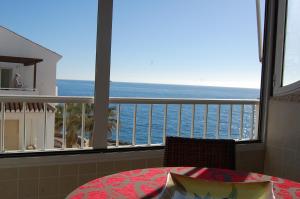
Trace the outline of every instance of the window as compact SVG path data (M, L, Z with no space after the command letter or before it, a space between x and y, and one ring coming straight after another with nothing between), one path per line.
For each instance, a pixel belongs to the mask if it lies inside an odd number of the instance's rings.
M10 88L11 81L12 71L11 69L0 69L0 81L1 85L0 87L3 88Z
M29 152L51 150L91 148L94 122L93 110L94 104L94 88L97 26L98 0L59 1L47 0L40 2L33 0L24 1L12 0L5 0L1 2L0 25L0 153Z
M296 0L285 0L279 2L278 22L276 51L275 74L275 89L274 95L281 95L293 93L300 91L300 48L299 44L300 40L300 25L299 20L300 14L298 11L300 8L300 2Z
M32 65L28 61L39 63L34 73L25 70L23 66L19 68L25 80L31 78L33 74L37 79L38 96L24 97L22 92L16 100L18 104L8 98L0 100L1 107L0 152L14 151L23 152L55 150L76 148L77 149L90 148L99 149L122 145L121 141L126 145L136 146L141 145L163 144L165 135L176 135L187 136L197 134L205 138L222 138L232 134L235 140L257 139L258 103L259 90L260 80L260 72L261 66L257 58L255 9L255 3L251 0L242 3L237 0L233 0L229 3L204 3L204 8L197 0L187 5L180 1L170 1L162 3L158 1L132 1L130 5L119 0L114 3L115 12L113 34L112 33L112 0L102 1L78 1L71 3L64 1L58 6L50 0L38 4L33 0L15 6L8 0L5 5L8 9L31 10L40 7L48 9L17 16L15 20L9 20L11 12L0 13L0 22L13 30L0 26L4 38L18 35L22 42L9 42L4 45L12 49L8 56L16 58L21 50L23 54L17 62L27 66ZM175 86L169 85L164 91L158 90L158 96L151 95L145 96L138 94L139 87L127 89L126 95L112 95L113 99L109 100L109 88L117 81L129 81L131 77L137 83L165 83L201 85L210 90L207 95L193 96L194 98L218 96L220 103L217 107L213 100L204 105L201 100L191 105L187 98L184 102L177 101L167 102L162 106L156 106L158 101L149 101L149 98L160 97L170 98L189 97L185 92L181 93L177 92L172 96L160 95ZM123 122L124 117L122 113L128 104L136 105L134 115L126 118L128 122ZM1 86L14 76L15 69L9 79L6 71L2 71L3 75L0 74ZM223 98L232 98L237 93L236 104L229 104ZM96 57L95 83L84 80L94 77L94 61ZM23 42L30 42L31 49L19 48ZM147 101L138 102L134 97L148 97ZM227 88L218 89L225 86L230 87L245 87L241 89L233 88L229 91ZM208 124L209 118L218 118L215 123ZM12 104L12 111L8 112L6 107L7 103ZM110 61L112 61L112 78L110 83ZM141 90L149 93L149 89L144 86ZM99 14L97 19L97 2L99 2ZM143 121L136 119L136 115L142 116ZM210 86L219 86L214 92ZM143 105L150 109L142 109L139 103ZM176 90L188 90L179 86ZM126 123L129 131L124 133ZM236 29L236 24L245 25ZM170 121L175 118L168 126L168 115ZM206 19L200 9L207 14ZM131 120L134 126L131 132ZM126 97L133 97L128 102ZM176 104L175 110L170 106ZM112 59L109 58L112 48ZM112 104L120 105L112 108ZM140 115L141 109L146 110ZM98 45L95 51L95 41ZM133 90L136 95L130 95ZM230 16L225 20L224 15ZM204 30L205 24L209 29ZM250 96L254 99L246 100ZM122 82L125 87L127 82ZM193 89L190 93L196 93ZM107 117L111 123L107 123ZM107 141L107 137L113 139ZM52 50L57 50L60 54ZM219 96L214 95L218 92Z
M155 104L152 98L188 98L241 99L245 98L255 100L259 99L261 68L257 53L257 36L256 5L254 0L240 1L236 0L222 1L201 1L161 0L133 0L129 2L122 0L114 0L111 65L111 82L110 97L146 98L149 100L137 105L129 102L121 104L118 112L120 116L120 128L111 134L111 140L120 140L119 144L144 144L151 143L158 144L163 143L164 135L171 136L179 135L187 137L226 138L243 139L251 137L251 120L247 120L253 112L250 106L245 106L245 115L239 105L231 109L224 101L220 110L221 115L219 121L217 117L218 105L210 104L206 107L199 104L195 106L194 117L192 105L182 101L182 105L176 104L171 104L170 100L165 102L166 108L161 104ZM220 128L216 127L216 123L221 123ZM234 116L231 123L231 111ZM265 11L261 10L262 16Z

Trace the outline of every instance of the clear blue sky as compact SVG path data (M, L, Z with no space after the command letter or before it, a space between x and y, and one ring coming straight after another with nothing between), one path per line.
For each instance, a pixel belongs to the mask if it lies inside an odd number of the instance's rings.
M113 81L161 83L243 87L259 88L260 83L261 66L258 59L255 6L255 0L134 0L114 0L111 79ZM62 55L62 60L58 63L57 78L62 79L73 79L94 80L94 74L97 4L97 0L1 0L0 24Z

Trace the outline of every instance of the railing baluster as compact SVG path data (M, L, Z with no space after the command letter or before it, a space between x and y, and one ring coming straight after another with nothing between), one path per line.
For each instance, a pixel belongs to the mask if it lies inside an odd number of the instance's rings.
M232 112L233 108L232 104L230 104L229 114L228 129L228 138L231 138L232 134L232 114L233 110Z
M5 103L3 102L1 102L1 121L2 119L1 124L1 144L0 142L1 146L1 152L4 152L5 150L5 142L4 138L5 128Z
M136 144L136 120L137 108L137 104L134 105L133 124L132 139L132 145L135 146Z
M216 137L218 140L220 136L219 131L220 133L220 114L221 106L219 103L217 106L217 112L216 116L217 114L216 125Z
M244 104L242 104L240 110L240 126L239 139L242 140L243 136L244 124L244 120L243 122L244 118Z
M148 120L149 118L148 125L149 123L148 130L148 145L151 145L152 131L152 114L153 104L150 104L149 112L149 116Z
M184 121L185 117L185 106L191 107L191 126L187 127L190 132L188 136L192 138L196 136L197 131L197 117L198 112L197 107L199 106L203 107L204 112L203 117L203 138L211 138L210 119L210 105L214 105L216 112L216 124L215 128L217 133L213 136L217 138L223 138L222 127L223 129L223 114L222 110L225 105L228 106L229 111L228 118L228 137L231 138L233 133L235 136L235 124L234 120L236 115L235 106L241 106L240 114L239 139L244 139L247 132L247 139L255 139L257 135L257 129L258 109L258 100L211 100L201 99L197 100L183 99L143 99L135 98L131 99L111 98L110 103L117 105L116 140L116 146L120 146L120 136L121 126L120 121L122 104L134 104L132 139L132 146L137 146L137 141L139 138L137 134L138 122L138 109L141 104L149 105L149 113L147 108L146 113L149 117L149 122L145 144L151 145L154 139L153 135L156 122L155 118L156 114L152 111L156 104L159 104L159 107L163 108L163 127L162 142L165 144L168 131L168 115L170 118L170 113L168 109L169 104L173 104L180 108L175 114L175 117L178 113L178 122L175 130L178 136L182 136L185 132L186 129ZM80 148L84 148L86 146L84 137L86 132L87 112L86 114L88 104L93 103L93 99L77 98L67 98L53 97L49 98L43 97L28 97L17 99L11 99L7 96L3 96L0 106L2 111L0 114L1 119L0 136L0 153L5 151L5 118L7 119L5 108L6 103L12 101L21 101L21 106L23 103L23 109L21 109L21 120L24 124L21 128L21 134L20 147L18 150L26 151L28 146L29 137L31 132L27 131L29 127L27 121L31 115L28 115L29 109L29 102L31 102L43 104L44 110L44 115L42 116L43 130L44 131L39 137L40 142L37 142L38 148L46 151L49 147L48 143L52 138L49 133L49 122L48 103L52 104L60 104L60 108L63 109L62 116L62 149L67 148L68 119L69 115L67 108L68 103L76 103L81 104L81 129L77 129L77 130L81 137ZM248 107L249 105L249 110L252 109L252 112L248 114ZM248 121L252 123L248 129ZM251 130L248 138L248 131L251 127ZM249 120L244 117L249 116Z
M178 121L177 132L177 136L180 136L181 134L181 120L182 108L182 104L179 105L178 116Z
M207 124L208 110L208 104L205 104L204 115L204 120L203 135L204 140L206 138L207 130Z
M25 151L26 149L26 102L23 102L23 111L22 109L23 113L23 135L22 150Z
M164 119L163 134L163 143L164 145L166 141L167 129L167 123L168 109L168 104L165 104L164 107Z
M62 137L63 141L62 145L62 149L65 149L66 147L66 129L67 129L66 125L67 109L67 105L65 102L63 105L63 114L62 112L63 116L63 130L62 134L63 133Z
M254 135L254 131L253 133L254 129L254 117L255 113L254 115L255 109L255 105L251 105L251 110L252 108L251 113L251 117L250 115L251 119L251 123L250 136L249 135L250 140L252 140Z
M255 123L254 134L254 139L257 139L258 138L258 134L259 122L259 116L260 118L259 113L259 104L256 104L255 107L255 121L254 125Z
M86 112L85 110L86 106L85 108L85 103L82 103L82 108L81 123L81 146L79 147L84 148L84 140L85 124L85 112Z
M192 119L191 124L191 133L190 137L193 138L194 136L194 129L195 115L195 104L193 104L192 107L192 116L191 121Z
M120 116L121 106L119 103L117 106L117 117L116 132L116 147L120 146L119 145L119 140L120 126Z
M44 133L43 137L44 135L43 140L43 150L47 149L46 148L47 136L47 103L44 103Z

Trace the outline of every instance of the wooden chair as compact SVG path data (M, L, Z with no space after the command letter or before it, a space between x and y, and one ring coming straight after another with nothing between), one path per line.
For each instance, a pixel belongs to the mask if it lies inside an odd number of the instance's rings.
M231 169L235 169L235 140L207 139L197 139L191 138L171 137L167 137L166 142L164 158L164 166L168 167L177 166L186 166L203 167L218 168Z

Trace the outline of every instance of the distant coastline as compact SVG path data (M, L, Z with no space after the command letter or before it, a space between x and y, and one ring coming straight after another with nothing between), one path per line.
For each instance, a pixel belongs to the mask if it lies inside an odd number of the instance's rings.
M208 98L213 99L255 99L259 98L259 89L236 88L201 86L173 85L159 84L137 83L111 82L110 87L110 97L130 97L159 98L199 98L204 99ZM94 96L94 81L82 80L57 80L58 94L60 96ZM120 131L120 138L123 142L130 143L132 138L132 126L133 106L130 104L122 104L121 107L122 111L120 117L121 128ZM147 143L147 136L144 135L148 128L148 109L150 107L146 104L142 104L138 106L137 135L137 144L143 144ZM153 143L160 143L162 138L162 114L163 109L162 105L154 105L153 114L154 114L152 123ZM178 105L170 105L168 108L168 134L173 135L177 127ZM216 118L216 107L212 104L209 109L207 138L214 138L215 132L214 134ZM190 125L191 107L188 105L183 105L182 120L182 132L183 134L190 131ZM226 124L229 107L227 104L222 105L220 122L222 121L220 128L220 135L227 137L227 129ZM198 122L195 128L195 135L201 136L203 127L203 117L199 115L204 111L202 104L196 107L196 112L195 121ZM245 106L245 113L244 117L245 121L244 125L245 131L245 135L249 135L250 123L250 118L251 106ZM237 138L239 135L239 122L233 122L232 127L232 134L233 138ZM240 105L238 105L233 107L233 121L239 121ZM109 139L115 140L115 135L114 131Z
M166 84L133 83L131 82L110 82L110 97L140 97L157 98L161 97L172 98L206 98L229 99L255 99L259 98L259 89L241 88L222 87L202 86L197 86ZM94 96L94 81L88 80L61 80L57 80L58 94L60 96Z
M129 82L115 81L111 81L110 79L110 83L133 84L151 85L155 85L170 86L183 86L200 87L217 88L234 89L246 89L255 90L259 90L259 88L254 88L242 87L238 87L220 86L202 85L183 84L175 84L169 83L171 84L163 83L158 83L140 82ZM90 82L94 84L95 81L93 80L88 80L70 79L56 79L56 81L65 81L82 82Z

